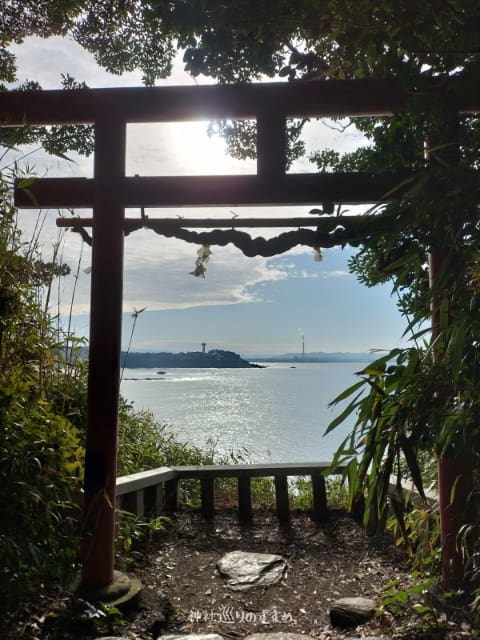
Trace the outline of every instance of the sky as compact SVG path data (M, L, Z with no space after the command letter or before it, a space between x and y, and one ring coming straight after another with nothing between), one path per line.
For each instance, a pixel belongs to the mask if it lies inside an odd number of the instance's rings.
M143 309L135 323L131 349L142 351L181 351L200 350L203 341L208 348L233 350L243 355L256 354L270 355L301 352L303 339L306 352L331 351L365 352L372 349L389 349L405 343L402 334L406 324L398 312L389 287L365 288L348 271L348 259L355 253L351 248L323 250L323 260L315 261L312 248L298 248L274 258L247 258L233 246L213 247L205 279L192 277L198 246L173 239L166 239L147 229L128 235L125 246L123 345L128 345L133 326L133 314ZM130 125L127 132L127 175L182 175L255 173L255 162L232 159L226 155L223 139L207 136L208 122L170 124ZM75 233L55 228L59 211L20 211L19 219L27 241L41 227L39 243L46 260L52 254L55 243L60 243L62 260L72 267L72 275L59 282L52 313L61 313L66 327L71 309L71 325L79 336L89 337L90 250ZM37 80L45 90L59 88L62 74L68 74L92 87L141 86L141 72L114 76L98 67L91 56L69 39L53 38L46 40L31 37L21 45L11 46L19 61L18 81ZM229 217L305 216L312 207L270 208L147 210L148 216ZM342 133L330 122L309 123L304 136L308 152L326 147L347 151L365 143L351 127ZM44 153L28 148L28 163L39 176L92 176L93 160L71 155L72 162L45 157ZM158 85L196 84L195 80L186 74L179 59L175 64L172 76ZM296 172L315 171L305 157L291 168ZM251 233L270 237L285 230L255 230ZM140 216L140 211L128 210L128 217ZM83 210L74 215L89 216L90 212Z

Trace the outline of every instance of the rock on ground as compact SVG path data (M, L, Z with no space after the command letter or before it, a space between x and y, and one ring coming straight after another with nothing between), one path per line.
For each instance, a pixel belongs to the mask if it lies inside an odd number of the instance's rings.
M217 568L221 575L226 578L228 587L233 590L240 591L246 590L258 586L264 586L273 584L281 580L287 564L285 559L281 556L272 554L268 554L252 553L240 551L234 551L226 554L218 561Z
M246 636L245 640L313 640L312 636L297 633L283 632L267 632L263 633L257 633Z
M374 615L376 606L374 601L368 598L362 597L349 597L347 598L341 598L335 601L330 611L330 618L333 625L343 627L354 627L364 623L371 619Z
M190 634L168 634L160 636L157 640L219 640L223 640L223 637L221 635L214 633L192 633Z

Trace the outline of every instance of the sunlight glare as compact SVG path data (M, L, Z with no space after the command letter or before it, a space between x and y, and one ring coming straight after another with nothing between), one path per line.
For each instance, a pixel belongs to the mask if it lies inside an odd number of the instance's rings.
M161 176L251 174L256 173L256 162L252 160L248 161L237 160L227 155L225 141L218 136L208 136L208 121L195 122L132 124L127 126L127 175L156 175Z

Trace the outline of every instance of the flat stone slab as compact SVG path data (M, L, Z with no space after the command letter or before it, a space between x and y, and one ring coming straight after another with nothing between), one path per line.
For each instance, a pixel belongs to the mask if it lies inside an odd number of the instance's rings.
M234 551L224 555L217 563L217 568L222 577L226 578L227 586L231 589L237 591L242 591L261 586L267 586L276 583L280 581L286 568L287 564L286 560L282 556L271 554L262 554L239 551Z
M332 625L343 627L354 627L364 623L371 619L374 615L376 607L376 603L371 599L363 597L347 597L336 600L330 611L330 617Z
M286 632L267 632L263 633L257 633L246 636L243 640L313 640L312 636L302 634Z
M158 636L157 640L223 640L223 637L221 635L214 633L194 633L190 634L169 634Z

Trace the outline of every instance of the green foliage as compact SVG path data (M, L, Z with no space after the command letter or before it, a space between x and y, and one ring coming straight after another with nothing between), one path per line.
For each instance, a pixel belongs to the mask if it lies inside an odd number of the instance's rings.
M366 488L366 519L371 507L376 509L378 517L384 524L387 512L389 489L392 475L396 474L397 488L401 492L403 472L402 461L406 461L409 472L420 495L424 497L423 481L416 454L420 448L433 446L429 430L421 427L431 416L431 402L436 388L434 379L424 376L424 368L429 362L414 348L406 352L397 350L376 361L360 372L363 380L338 396L333 402L340 402L354 395L353 399L330 425L327 432L333 429L349 415L356 414L356 421L353 431L344 441L335 455L334 465L346 465L349 482L349 499L352 506L362 491Z
M197 446L179 441L168 429L168 425L159 423L155 420L151 411L147 410L138 410L131 404L121 399L119 419L118 475L124 475L163 466L214 464L215 448L214 442L210 443L210 448L204 450Z
M13 82L15 74L15 57L6 49L11 42L20 42L30 34L45 37L56 34L69 35L94 56L98 63L112 73L119 74L141 68L145 84L154 84L155 80L170 75L173 58L177 50L184 51L185 70L195 77L202 74L224 82L244 82L263 77L284 77L292 80L330 77L339 79L371 76L382 77L392 74L404 80L416 75L460 73L465 70L474 70L478 64L478 36L479 20L477 6L469 0L434 0L427 5L413 4L408 0L389 2L374 0L335 0L331 2L278 0L227 2L219 3L214 0L120 3L81 1L77 2L37 3L16 0L6 7L5 28L0 42L5 54L0 72L3 79Z
M125 557L130 551L133 545L137 545L141 543L147 543L151 541L155 533L163 532L171 523L171 519L165 516L160 516L146 520L140 518L134 514L124 510L117 510L116 514L117 518L116 525L116 542L120 557Z
M405 334L411 338L411 346L394 350L373 362L359 373L360 381L337 397L334 404L345 403L340 415L332 421L329 430L334 429L349 416L355 416L355 426L337 452L334 463L345 466L344 477L348 484L350 506L365 499L365 522L377 521L382 528L393 510L396 524L389 523L397 536L415 556L415 560L421 567L437 554L438 528L426 502L412 512L401 483L411 482L422 500L428 472L437 456L471 459L477 469L480 438L478 426L478 346L480 338L477 307L478 287L478 191L474 187L472 170L478 166L478 117L458 116L459 96L453 93L436 102L426 93L408 101L402 111L384 119L359 119L354 122L367 138L370 145L343 157L327 150L312 157L321 170L389 171L398 173L398 184L385 201L368 211L371 222L380 226L358 229L359 252L350 262L351 270L365 286L389 283L405 318ZM401 77L403 82L418 81L423 71L417 69L416 74ZM417 176L405 178L405 168L418 170ZM431 145L428 157L424 153L425 140ZM432 309L436 329L431 330ZM392 495L391 484L396 487L396 495Z
M311 510L313 502L311 477L307 476L289 477L289 490L290 506L292 509ZM347 491L341 476L326 476L325 482L327 497L327 503L330 509L348 509L348 496ZM271 506L274 506L274 499L275 497L272 485L272 499Z
M407 631L411 633L422 631L434 634L443 627L440 611L437 609L431 596L431 590L434 583L433 578L423 578L407 589L398 589L399 585L398 581L393 581L387 585L383 595L381 612L387 611L394 615L397 620L404 620L400 630Z
M252 120L224 121L214 121L209 124L208 131L209 136L218 135L222 136L226 142L226 149L228 154L233 157L241 160L250 159L256 159L256 154L257 130L256 121ZM286 169L289 169L294 161L304 156L305 152L305 144L301 138L302 131L307 120L288 120L286 124Z
M0 453L0 506L2 513L0 535L1 579L2 591L8 593L14 601L26 582L30 585L64 580L77 564L79 510L76 503L83 472L83 450L80 430L76 424L78 401L82 396L78 388L78 381L83 379L83 368L76 365L73 345L67 362L64 348L65 344L50 316L45 301L49 296L55 279L67 273L68 269L57 261L45 262L36 252L36 237L25 243L16 228L14 213L8 195L8 177L2 176L0 181L2 198L0 205Z
M341 476L330 476L325 479L326 483L327 500L329 508L344 509L348 509L348 496L346 488L342 480Z
M47 637L62 638L85 637L97 637L101 634L116 635L121 633L121 629L126 623L124 615L118 607L110 606L102 602L92 603L82 598L73 596L69 597L57 598L53 608L46 615L42 625L42 633Z
M341 465L345 467L344 477L348 480L349 503L352 508L364 495L366 524L374 513L380 527L384 528L392 510L395 517L395 525L389 520L389 526L408 550L417 552L416 561L421 564L427 562L438 543L438 528L435 524L437 516L428 503L424 490L425 482L435 482L435 477L431 462L435 452L442 453L447 446L458 455L473 454L477 445L477 425L469 420L469 405L461 406L449 396L439 396L436 391L445 386L445 363L436 364L427 349L411 348L402 350L398 349L375 361L360 372L361 381L341 393L333 402L343 402L351 398L339 416L331 423L329 430L334 429L349 415L357 416L354 428L339 448L335 456L333 466ZM403 487L411 483L422 502L412 509L408 494Z
M178 440L166 424L157 422L150 410L137 410L133 404L121 399L120 403L119 420L118 475L125 475L164 466L177 466L217 464L228 464L239 460L238 455L233 452L227 455L220 455L217 451L215 441L210 441L204 449L190 443ZM198 481L192 480L184 480L179 486L179 503L192 507L198 507L200 503L200 486ZM235 489L231 480L227 479L219 479L217 483L217 489L223 503L228 504L232 502Z
M311 508L312 504L312 496L311 481L308 476L300 476L289 478L289 497L290 507L294 509L302 509L307 510Z
M459 634L469 638L478 638L478 628L469 612L464 592L457 590L446 592L440 589L435 577L431 572L421 573L413 571L411 586L399 588L399 583L395 580L387 584L383 594L382 603L379 613L383 614L387 613L395 617L396 627L395 637L404 639L417 638L440 639L448 637L456 627L460 629Z
M26 124L22 127L0 128L0 147L12 151L23 145L38 145L49 154L69 161L68 152L74 151L87 157L93 153L94 143L94 129L92 125L33 126ZM78 82L71 76L61 74L61 85L63 90L72 90L87 89L87 85L82 82ZM37 82L29 81L17 88L24 91L38 91L42 88ZM28 184L23 184L24 188L28 188Z
M465 524L460 529L458 537L458 543L465 558L466 577L473 594L472 611L477 624L480 622L480 528L478 512L478 503L476 518L472 521ZM477 503L479 497L475 496Z
M3 559L1 580L18 584L25 577L45 582L50 578L61 579L75 565L77 540L74 534L77 528L79 512L72 500L72 495L75 489L79 490L83 460L83 452L77 431L67 420L52 412L47 404L26 401L23 389L10 386L6 388L2 386L2 446L0 452L0 475L2 487L0 497L3 518L0 539L0 555Z
M275 503L275 490L273 478L268 478L258 477L256 478L252 478L251 484L252 498L252 504L253 508L262 509L270 509L274 507Z

